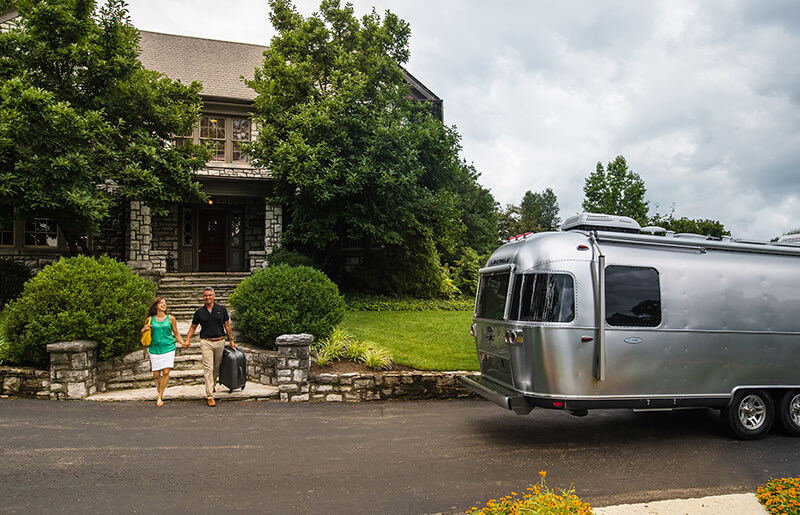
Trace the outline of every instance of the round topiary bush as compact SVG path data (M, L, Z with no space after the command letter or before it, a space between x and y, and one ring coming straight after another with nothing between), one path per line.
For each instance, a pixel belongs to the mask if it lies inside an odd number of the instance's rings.
M247 341L264 348L274 348L276 338L283 334L309 333L317 339L326 337L343 318L345 310L345 302L336 285L321 271L305 266L292 267L283 264L256 271L236 287L229 300L236 313L237 326Z
M139 277L126 265L107 257L94 258L80 256L62 259L48 266L26 283L21 296L7 305L0 330L7 344L6 361L20 365L47 367L49 363L46 344L79 339L95 340L99 342L99 359L107 359L123 355L140 346L140 329L145 318L148 304L155 295L155 284Z

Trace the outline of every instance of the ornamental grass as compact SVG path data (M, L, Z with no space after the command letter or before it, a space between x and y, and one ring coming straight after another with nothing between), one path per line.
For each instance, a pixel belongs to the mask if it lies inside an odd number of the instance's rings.
M575 494L574 484L564 490L557 488L550 488L546 482L546 471L540 471L540 483L529 487L522 495L512 491L510 495L497 500L492 499L482 508L473 507L465 513L473 515L559 515L581 515L593 513L591 506L578 498Z
M772 515L800 515L800 478L783 478L770 480L764 487L759 487L756 494L758 499Z

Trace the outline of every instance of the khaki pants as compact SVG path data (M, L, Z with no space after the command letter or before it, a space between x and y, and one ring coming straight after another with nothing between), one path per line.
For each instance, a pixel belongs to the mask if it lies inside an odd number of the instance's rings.
M214 397L214 386L218 379L223 350L226 342L224 339L216 341L201 339L200 345L204 372L204 378L206 395L209 399Z

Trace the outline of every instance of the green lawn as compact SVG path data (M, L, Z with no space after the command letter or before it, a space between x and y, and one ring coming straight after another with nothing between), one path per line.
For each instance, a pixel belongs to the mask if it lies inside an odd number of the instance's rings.
M358 339L372 341L390 351L396 363L422 370L450 371L455 370L479 370L474 340L469 333L472 316L472 311L348 311L340 325L342 329L352 334Z

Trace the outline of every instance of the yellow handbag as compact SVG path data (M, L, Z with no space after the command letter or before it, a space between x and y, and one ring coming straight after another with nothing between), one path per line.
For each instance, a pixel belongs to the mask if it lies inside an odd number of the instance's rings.
M144 346L150 346L151 344L152 335L151 334L151 330L150 330L143 332L141 339L141 344ZM153 318L153 317L150 317L150 324L152 328Z

